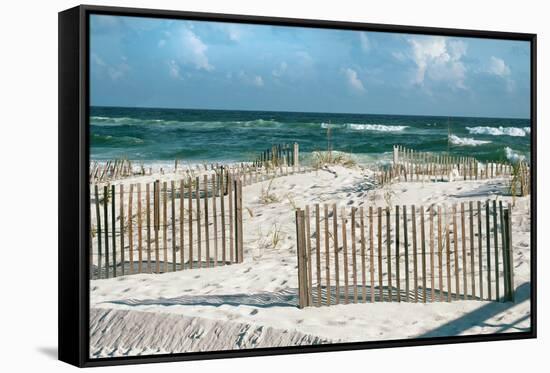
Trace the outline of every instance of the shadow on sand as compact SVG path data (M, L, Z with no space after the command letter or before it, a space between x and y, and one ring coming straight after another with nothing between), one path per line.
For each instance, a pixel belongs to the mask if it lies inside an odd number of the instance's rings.
M458 335L474 326L480 326L499 327L496 333L508 331L526 332L530 330L530 327L517 327L518 324L530 318L530 315L526 315L510 323L492 324L487 323L486 321L521 303L530 299L530 283L521 284L516 290L515 297L515 302L508 302L502 303L496 302L492 302L472 311L461 317L440 326L424 334L417 336L421 338L449 336L453 336Z

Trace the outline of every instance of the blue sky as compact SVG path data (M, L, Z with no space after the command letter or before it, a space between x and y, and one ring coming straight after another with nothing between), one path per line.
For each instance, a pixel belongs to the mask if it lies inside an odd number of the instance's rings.
M322 112L500 117L530 117L530 46L528 42L304 28L110 16L92 15L90 44L91 104L98 106L114 106Z

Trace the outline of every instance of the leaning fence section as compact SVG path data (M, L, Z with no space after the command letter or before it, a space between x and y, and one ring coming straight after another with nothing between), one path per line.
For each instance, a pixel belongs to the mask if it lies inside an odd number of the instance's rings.
M299 292L299 307L372 302L423 302L473 300L514 301L513 259L511 225L511 204L504 205L501 200L464 202L457 205L397 206L390 208L373 207L345 208L338 209L336 205L315 205L296 210L296 222Z
M192 269L214 267L243 261L242 198L242 181L234 178L229 173L176 180L132 184L106 185L91 185L90 270L90 278L95 279L106 278L138 273L159 273Z
M291 145L287 144L279 144L273 145L265 150L259 153L253 163L255 166L264 167L277 167L281 165L292 166L298 167L300 163L299 162L299 143L295 143Z
M512 163L499 161L493 161L481 162L472 157L468 157L426 152L420 152L397 145L393 146L393 162L379 169L377 175L377 182L382 185L396 181L449 181L472 180L482 180L506 177L511 179L511 183L517 190L516 194L523 196L528 195L530 190L530 169L528 164L524 161Z

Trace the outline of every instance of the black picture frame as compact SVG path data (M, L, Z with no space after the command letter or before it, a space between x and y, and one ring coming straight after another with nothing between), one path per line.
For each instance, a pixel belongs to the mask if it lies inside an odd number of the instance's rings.
M59 219L58 276L59 306L58 323L59 360L81 367L226 358L380 348L505 340L535 338L537 334L536 231L537 206L536 201L537 105L536 86L537 34L409 26L319 20L161 10L81 5L59 13L59 68L58 72L59 86L58 108L59 112ZM88 278L89 258L87 254L89 234L89 187L88 178L89 156L89 32L89 14L100 14L259 24L388 32L394 33L422 34L529 41L531 46L531 171L531 279L531 330L527 332L382 341L332 344L327 345L184 353L163 355L89 359L89 283Z

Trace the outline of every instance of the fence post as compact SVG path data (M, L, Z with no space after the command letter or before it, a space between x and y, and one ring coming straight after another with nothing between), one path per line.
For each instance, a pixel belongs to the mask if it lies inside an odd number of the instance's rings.
M293 150L293 163L292 165L296 167L299 167L299 145L298 143L294 143Z
M398 146L394 145L393 148L393 164L396 165L397 165L399 160L399 155L398 157L399 151Z
M97 274L96 278L101 280L101 275L102 253L102 248L101 227L101 223L99 195L98 188L98 184L94 185L94 190L96 210L96 217L98 244L98 252L97 250L98 259Z
M243 232L242 227L242 181L238 179L233 180L234 198L234 214L235 244L234 242L235 252L235 262L242 263L243 259L243 240L242 236Z
M299 282L298 290L299 302L298 307L301 309L308 306L307 274L307 254L305 246L305 219L304 212L300 209L296 209L296 223L297 245L298 276L298 284Z
M514 265L513 264L513 254L512 235L511 222L512 224L511 213L511 206L512 205L508 204L508 208L504 210L504 226L502 227L505 231L506 243L502 246L505 253L506 262L504 263L505 269L504 273L505 277L505 281L508 285L508 294L506 294L506 299L513 302L515 301L514 275L513 272Z
M109 190L108 186L104 186L104 194L103 192L104 197L103 201L104 215L104 227L105 249L105 278L109 279L109 264L110 266L109 259L109 213L108 215ZM111 233L114 235L114 232Z

